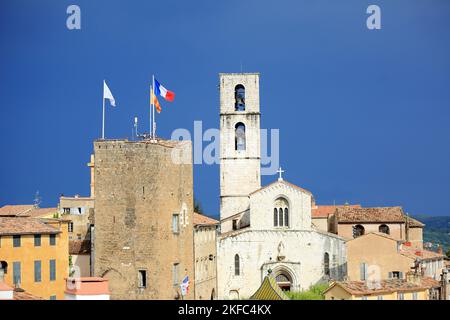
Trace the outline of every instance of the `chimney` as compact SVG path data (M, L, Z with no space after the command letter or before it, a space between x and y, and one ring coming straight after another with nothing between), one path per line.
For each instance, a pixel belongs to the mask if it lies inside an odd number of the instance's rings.
M420 285L421 283L421 278L419 274L410 271L406 273L406 282L409 283L417 285Z

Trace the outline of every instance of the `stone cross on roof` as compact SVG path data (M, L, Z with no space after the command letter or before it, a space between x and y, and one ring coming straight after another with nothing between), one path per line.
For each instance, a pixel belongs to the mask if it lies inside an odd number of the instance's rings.
M282 175L282 173L286 172L280 167L276 172L280 174L279 175L278 181L282 181L283 180Z

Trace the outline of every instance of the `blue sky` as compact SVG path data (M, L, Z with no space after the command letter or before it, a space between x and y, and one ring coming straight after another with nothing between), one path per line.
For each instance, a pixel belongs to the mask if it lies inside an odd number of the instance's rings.
M86 167L94 140L101 135L102 80L106 79L116 99L118 108L108 107L106 134L109 138L130 137L134 115L139 117L142 129L148 130L148 89L152 74L176 94L175 103L161 102L165 111L158 116L158 135L168 138L176 127L192 130L194 120L202 120L204 128L218 128L219 122L218 72L243 72L261 72L261 96L262 128L280 128L280 159L287 180L312 191L318 203L326 204L350 202L370 206L402 205L409 214L450 215L450 59L450 2L445 0L349 1L262 1L236 0L226 1L40 1L2 0L0 4L0 205L31 203L37 190L41 193L43 207L56 206L60 194L89 194L89 171ZM219 211L219 166L194 165L195 194L208 214L217 215ZM372 3L381 7L382 29L373 31L366 29L366 9ZM72 3L81 7L81 30L68 30L66 9ZM264 185L274 180L275 176L267 176L262 178Z

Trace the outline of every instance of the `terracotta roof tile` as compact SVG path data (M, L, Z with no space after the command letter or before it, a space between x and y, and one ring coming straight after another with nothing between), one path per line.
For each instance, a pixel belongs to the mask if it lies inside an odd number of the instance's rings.
M312 218L319 218L323 217L324 218L335 212L336 208L341 207L360 208L361 208L361 205L357 204L355 205L316 205L318 206L312 208Z
M404 246L403 245L400 251L400 253L406 256L414 259L418 258L423 260L436 259L441 259L445 258L445 255L437 253L432 251L426 250L420 250Z
M37 218L46 216L52 214L56 213L58 212L58 208L36 208L32 210L31 210L26 213L26 216L33 217ZM22 213L21 215L18 216L22 216Z
M25 213L35 208L34 207L33 205L6 205L0 208L0 217L3 216L17 216L17 215Z
M36 296L29 293L25 291L17 291L15 290L13 294L14 296L14 300L46 300L44 299Z
M340 207L336 208L336 215L338 222L343 223L367 223L396 222L400 223L405 221L405 216L401 207L398 206L394 207L384 207L362 208Z
M366 295L386 293L400 291L398 292L407 291L422 290L440 286L440 282L431 278L427 277L422 277L419 283L408 282L404 279L397 279L381 280L379 287L368 288L366 281L337 281L325 291L330 290L334 285L338 285L348 292L354 295Z
M55 213L59 210L56 208L38 208L33 205L6 205L0 208L0 217L16 217L14 216L21 217L41 217L45 216L49 214Z
M207 216L194 212L194 215L193 220L194 226L197 225L215 225L219 224L219 221L216 220Z
M61 232L57 228L53 227L38 219L26 217L0 217L0 235L12 235L35 234L56 234Z
M88 240L70 240L69 243L69 254L74 255L85 254L89 254L91 251L91 242Z
M408 222L410 227L423 227L426 225L421 222L413 218L409 217L408 218Z

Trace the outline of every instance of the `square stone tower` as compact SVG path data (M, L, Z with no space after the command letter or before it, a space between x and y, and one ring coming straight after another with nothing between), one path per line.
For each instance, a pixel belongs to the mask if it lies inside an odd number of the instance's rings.
M95 210L94 249L94 275L108 279L111 292L111 299L181 299L180 284L185 276L189 276L190 287L188 295L183 299L194 299L193 214L193 187L192 146L190 141L172 141L158 140L155 144L148 140L138 141L116 140L100 140L94 142L95 162Z
M222 73L219 75L220 81L220 201L221 232L231 231L233 227L233 216L247 210L249 206L249 194L261 187L260 167L260 110L259 87L259 73Z

